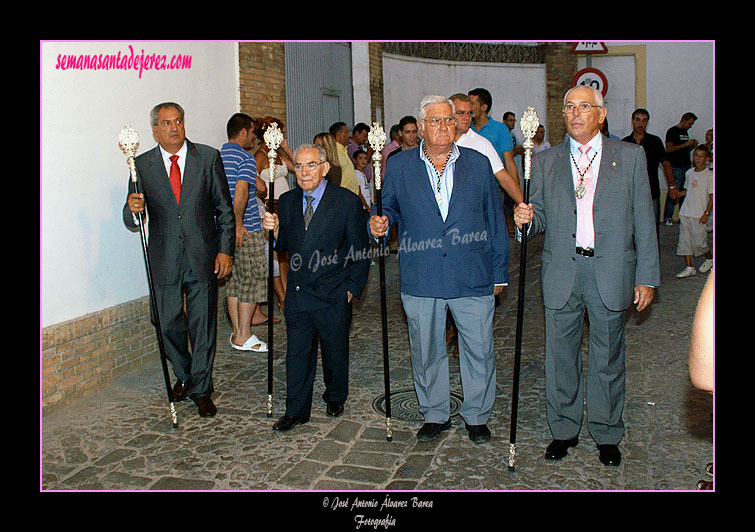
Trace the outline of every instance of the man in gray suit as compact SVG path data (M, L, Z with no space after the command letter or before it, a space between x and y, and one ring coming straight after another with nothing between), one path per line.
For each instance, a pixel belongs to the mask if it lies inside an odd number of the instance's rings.
M600 461L607 465L619 465L622 456L617 446L624 434L623 414L625 376L624 329L626 309L634 302L640 312L652 302L655 287L660 284L659 257L645 154L641 147L613 140L600 134L600 126L607 116L601 93L591 87L577 86L566 92L563 111L569 138L562 144L533 156L530 204L520 203L515 210L515 222L518 230L531 221L529 236L545 231L542 259L542 284L546 323L546 410L553 441L546 450L545 459L558 460L565 456L569 447L577 446L583 413L581 343L585 309L589 318L588 370L586 380L588 429L599 450Z
M180 402L188 396L195 402L202 417L214 416L217 410L210 397L213 391L212 372L216 343L217 309L217 280L227 277L232 271L235 240L235 218L220 153L215 148L190 142L185 135L184 112L179 104L168 102L156 105L150 114L153 136L159 145L135 159L139 191L132 188L123 209L123 220L129 230L138 231L135 215L147 209L149 236L148 254L153 275L153 282L166 353L178 380L173 389L173 401ZM189 337L193 348L189 353Z

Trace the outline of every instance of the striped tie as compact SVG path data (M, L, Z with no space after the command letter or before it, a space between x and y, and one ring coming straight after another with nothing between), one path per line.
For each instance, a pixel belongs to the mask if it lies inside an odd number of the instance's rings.
M313 216L314 212L312 205L313 197L309 195L305 195L306 201L307 201L307 205L305 210L304 215L305 230L307 230L310 222Z

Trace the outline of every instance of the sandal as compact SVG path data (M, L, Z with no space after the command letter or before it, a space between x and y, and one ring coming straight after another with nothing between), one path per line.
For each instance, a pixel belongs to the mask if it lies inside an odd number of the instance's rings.
M242 351L267 352L268 348L266 343L260 340L253 334L250 338L245 341L243 345L240 346L232 342L232 335L228 338L232 348Z
M706 465L705 470L708 475L713 476L713 463L711 462Z

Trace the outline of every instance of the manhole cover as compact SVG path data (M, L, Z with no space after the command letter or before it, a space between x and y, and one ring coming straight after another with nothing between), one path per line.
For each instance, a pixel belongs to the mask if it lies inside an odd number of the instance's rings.
M392 391L390 395L391 403L391 415L392 419L398 419L406 421L417 421L422 422L423 418L419 411L419 405L416 393L412 388L406 390ZM463 396L455 392L450 392L450 416L458 415L459 410L463 400ZM374 410L384 416L386 415L386 407L385 394L382 394L374 400L372 405Z

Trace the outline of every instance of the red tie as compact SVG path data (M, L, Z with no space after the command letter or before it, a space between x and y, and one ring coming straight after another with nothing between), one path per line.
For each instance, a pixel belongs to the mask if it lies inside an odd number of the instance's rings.
M170 174L169 177L170 181L177 203L180 203L181 179L180 169L177 162L178 156L173 154L170 158L171 162Z

